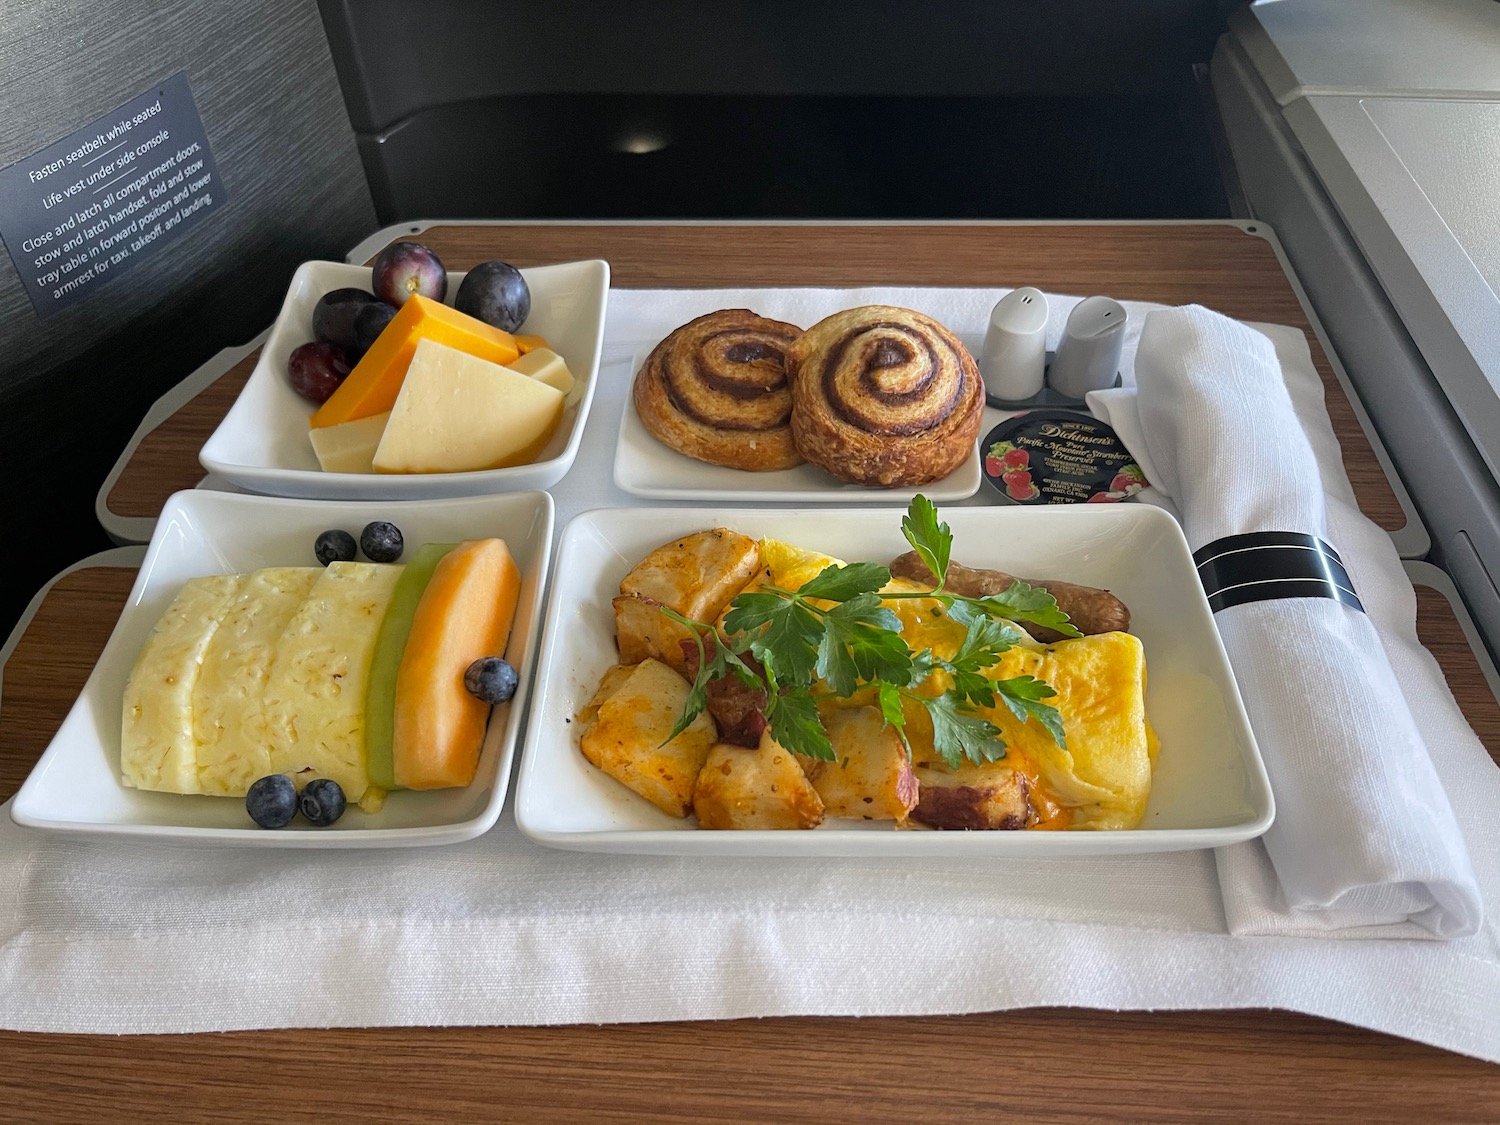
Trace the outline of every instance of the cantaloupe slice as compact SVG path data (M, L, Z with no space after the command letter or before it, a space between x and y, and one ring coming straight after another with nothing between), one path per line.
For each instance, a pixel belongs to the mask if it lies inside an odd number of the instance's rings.
M405 569L398 580L379 633L372 661L366 703L365 728L367 766L371 782L387 791L396 787L393 762L393 741L397 675L418 606L438 564L453 548L453 543L426 543L410 554Z
M520 574L503 540L492 538L461 542L438 562L416 609L396 678L392 751L394 782L401 787L423 789L468 785L475 775L489 707L466 690L463 673L476 658L504 653L519 594Z

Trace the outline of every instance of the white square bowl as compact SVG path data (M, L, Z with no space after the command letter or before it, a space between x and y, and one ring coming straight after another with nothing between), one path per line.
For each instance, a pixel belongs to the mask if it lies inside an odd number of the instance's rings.
M451 843L478 836L496 822L506 795L518 735L526 710L551 547L554 510L550 495L536 491L422 502L326 502L272 498L201 490L178 493L168 499L121 617L72 709L11 804L15 822L37 828L185 842L280 847L386 847ZM355 533L376 518L390 520L401 529L409 551L419 544L494 536L505 539L523 578L506 656L520 674L514 699L492 711L474 781L465 788L390 793L381 812L367 815L353 808L329 828L312 828L300 820L276 832L255 827L239 799L149 792L127 787L119 780L122 692L143 642L187 578L247 571L266 566L316 565L312 544L322 530L340 527Z
M611 603L621 579L650 549L694 531L721 525L754 537L775 537L849 561L888 561L910 548L900 533L901 514L887 509L806 510L608 509L578 515L563 531L538 667L537 686L518 778L515 816L522 831L544 845L577 850L690 855L1031 856L1138 853L1216 847L1258 836L1270 825L1275 808L1265 770L1185 540L1176 522L1161 510L1140 504L1039 508L953 508L940 513L954 532L953 559L967 565L1109 588L1132 610L1131 631L1143 641L1148 669L1147 713L1161 740L1151 795L1141 827L1126 831L1021 832L897 831L891 825L832 819L813 831L705 831L665 814L590 764L579 750L576 716L592 695L603 672L617 660Z
M596 389L609 287L609 266L600 259L522 269L532 296L532 310L521 331L545 337L569 367L577 382L566 403L563 419L539 459L528 465L460 473L406 474L327 473L320 468L308 436L308 420L315 408L292 389L286 373L291 351L313 339L312 313L324 293L346 286L371 290L371 268L316 260L303 263L296 272L281 311L241 394L199 453L203 468L246 490L269 495L339 499L425 499L547 488L561 479L574 463ZM465 273L450 271L447 303L451 304Z

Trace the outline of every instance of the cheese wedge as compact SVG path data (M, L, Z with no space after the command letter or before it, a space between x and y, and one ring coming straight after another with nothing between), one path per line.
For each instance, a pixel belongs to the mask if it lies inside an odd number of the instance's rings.
M420 340L433 340L499 365L514 361L520 354L512 335L433 300L417 295L410 296L334 393L313 413L309 424L316 429L379 414L392 409Z
M404 566L335 561L323 571L281 635L263 695L271 772L291 774L300 786L319 776L338 781L350 802L377 808L384 792L369 783L364 726L366 692L376 640L395 586Z
M310 440L322 470L326 472L359 473L373 473L372 461L389 417L388 412L309 431Z
M189 579L157 623L138 656L124 691L121 742L121 774L124 784L142 789L181 793L199 793L197 746L192 717L192 701L206 650L241 586L240 575L223 575Z
M376 472L430 473L472 471L525 464L535 459L547 444L561 419L565 397L555 387L432 340L420 341L372 462Z
M200 792L221 796L243 796L251 783L272 771L262 697L271 672L280 638L323 572L321 567L281 567L260 569L246 576L228 611L206 647L192 701L193 731L198 744L197 773Z
M525 353L507 367L555 388L566 396L573 390L575 380L561 356L547 348L538 348Z

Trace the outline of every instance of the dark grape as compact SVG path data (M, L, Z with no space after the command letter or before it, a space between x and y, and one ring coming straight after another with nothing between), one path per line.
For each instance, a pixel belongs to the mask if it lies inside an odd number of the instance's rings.
M513 332L521 326L529 315L531 307L531 295L526 280L518 269L502 261L487 261L476 266L466 274L457 291L454 305L456 309L504 331Z
M395 308L383 301L375 300L357 309L353 318L352 327L355 349L361 357L367 351L397 312Z
M428 248L415 242L397 242L386 247L375 259L372 269L372 288L376 296L392 306L399 307L414 293L441 302L447 294L447 273L440 259Z
M337 390L352 368L344 351L325 343L313 342L299 346L291 354L288 364L289 379L294 390L312 403L321 405Z
M354 332L354 318L359 309L378 300L371 294L358 288L340 288L324 294L315 305L312 318L314 335L318 341L329 344L346 352L352 361L356 361L365 349L356 347Z

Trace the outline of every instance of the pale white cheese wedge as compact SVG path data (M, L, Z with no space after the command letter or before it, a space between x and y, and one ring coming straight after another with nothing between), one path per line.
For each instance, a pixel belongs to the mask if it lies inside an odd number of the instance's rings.
M299 787L320 776L338 781L350 803L364 802L367 810L382 794L369 784L364 729L365 702L373 650L394 586L404 566L335 561L321 573L281 634L262 696L269 748L270 772L291 774Z
M281 636L323 572L322 567L277 567L258 570L248 575L206 648L192 701L193 731L198 744L197 767L200 792L221 796L243 796L251 783L273 771L263 706L263 693L268 682Z
M140 651L124 691L121 745L121 774L124 784L141 789L191 794L199 792L197 746L192 718L192 702L205 652L241 586L241 575L221 575L189 579L157 623Z
M426 338L419 341L372 462L376 472L463 472L525 464L535 459L550 439L563 413L564 395L553 386Z
M550 349L536 348L506 366L510 369L553 387L566 396L573 390L575 380L562 357Z
M310 440L322 470L326 472L357 473L373 473L372 460L381 440L390 412L380 414L330 426L309 429Z

